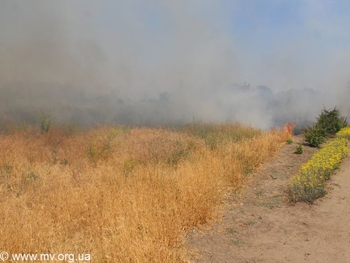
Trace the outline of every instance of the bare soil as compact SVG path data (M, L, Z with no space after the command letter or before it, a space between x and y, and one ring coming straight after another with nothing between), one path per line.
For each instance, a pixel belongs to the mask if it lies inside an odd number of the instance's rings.
M350 262L350 156L344 159L341 169L329 180L327 188L328 194L311 205L304 203L291 204L288 199L287 188L290 177L297 173L300 166L308 161L317 149L304 146L304 153L300 155L294 153L296 146L304 139L300 136L296 136L292 144L284 146L272 160L251 177L247 186L238 193L233 193L226 198L220 212L222 218L208 230L195 230L188 236L188 246L192 248L194 252L191 262L205 263L210 262L220 263L231 262L243 263L267 262L271 263L278 262L316 262L323 263L336 262L343 263Z

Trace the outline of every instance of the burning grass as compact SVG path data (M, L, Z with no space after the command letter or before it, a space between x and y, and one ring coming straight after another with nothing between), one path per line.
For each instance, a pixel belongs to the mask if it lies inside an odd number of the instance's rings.
M55 127L46 133L32 127L25 127L0 135L0 211L0 247L12 253L90 253L94 262L183 262L187 254L183 245L183 235L185 230L207 222L214 216L214 209L222 199L227 187L239 187L244 180L245 175L253 171L270 157L289 136L284 129L268 133L240 125L227 125L184 126L176 130L162 129L114 127L106 126L83 132L62 127Z

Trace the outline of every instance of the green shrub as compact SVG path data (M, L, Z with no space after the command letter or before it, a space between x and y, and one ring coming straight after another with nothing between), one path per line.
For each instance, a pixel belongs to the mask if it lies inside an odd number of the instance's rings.
M292 144L293 142L294 141L290 138L289 137L286 141L287 144Z
M295 154L302 154L303 152L303 148L301 144L300 144L296 147Z
M316 123L313 127L309 127L304 133L306 142L313 147L319 147L324 142L327 137L333 136L343 128L347 126L347 118L340 115L340 112L336 107L331 110L324 109L319 116Z
M322 113L321 113L317 119L316 127L322 131L324 137L328 137L332 135L334 135L342 128L347 126L347 119L344 117L340 116L340 111L335 107L334 109L330 110L323 109Z
M324 131L318 127L317 126L313 126L308 128L304 131L305 139L308 144L313 147L317 147L319 148L321 144L325 141Z

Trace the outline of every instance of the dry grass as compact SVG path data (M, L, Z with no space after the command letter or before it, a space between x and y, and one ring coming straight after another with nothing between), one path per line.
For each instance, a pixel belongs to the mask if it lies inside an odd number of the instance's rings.
M35 127L22 127L0 136L0 212L0 248L13 253L90 253L94 262L185 262L186 251L183 245L184 230L198 226L213 218L215 208L220 202L228 186L239 187L244 180L244 176L255 169L275 152L288 136L284 130L267 133L240 125L202 126L197 132L195 127L183 127L177 131L166 129L128 129L121 127L101 127L85 132L73 131L69 129L55 128L43 135Z

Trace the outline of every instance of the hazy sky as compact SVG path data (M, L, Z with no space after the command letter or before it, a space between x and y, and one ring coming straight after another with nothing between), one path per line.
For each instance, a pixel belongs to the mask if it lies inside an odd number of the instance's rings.
M80 87L94 91L117 89L120 96L131 98L145 98L156 96L161 92L170 92L185 105L193 104L193 111L200 111L210 106L212 97L227 97L225 93L214 92L231 85L249 83L253 86L266 85L275 92L307 88L330 91L338 104L344 103L344 90L348 89L350 58L350 2L343 0L169 0L63 0L57 1L35 0L0 0L0 84L15 82L25 82L56 83ZM215 108L207 111L215 117ZM193 98L197 98L197 103L192 103Z

